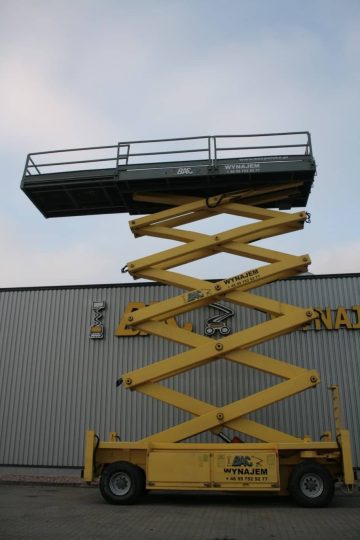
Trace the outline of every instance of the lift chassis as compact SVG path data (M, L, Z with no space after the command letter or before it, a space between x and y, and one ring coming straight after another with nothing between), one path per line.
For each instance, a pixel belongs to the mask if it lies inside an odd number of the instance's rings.
M135 390L191 413L193 419L135 442L120 442L116 433L111 433L108 441L99 441L94 431L87 431L84 477L87 482L100 474L100 490L106 501L116 504L131 503L146 490L191 490L289 493L302 506L325 506L331 501L334 491L334 481L341 479L349 487L354 481L348 430L342 429L338 387L331 387L336 422L336 439L332 440L330 432L323 433L319 442L307 437L302 439L251 420L247 417L255 411L318 385L321 380L317 372L253 352L251 347L303 327L319 315L311 309L303 309L248 292L262 285L306 271L310 260L308 255L295 256L251 245L254 241L302 229L308 216L305 212L289 213L257 207L254 203L269 200L275 195L273 187L215 196L206 199L172 195L137 195L138 200L167 204L171 208L129 222L135 236L153 236L180 241L184 245L127 263L128 270L135 277L146 278L173 285L188 291L183 294L138 310L127 317L127 326L186 345L189 349L185 352L125 374L117 382L130 390ZM217 407L161 385L160 381L220 358L226 359L280 377L281 383L221 407ZM267 321L217 340L165 324L164 320L222 299L266 313ZM268 264L213 283L173 272L169 269L220 252L226 252L262 261ZM224 213L252 219L256 222L210 236L177 227ZM210 431L231 442L221 430L225 427L260 441L251 443L241 442L236 436L233 443L190 443L182 442L203 432ZM290 190L297 186L289 184L286 188Z
M261 295L256 291L260 286L306 272L311 259L307 254L298 256L258 246L259 241L301 230L309 217L305 211L287 212L306 205L316 171L310 135L307 131L275 134L227 135L123 142L113 146L60 150L28 154L21 188L46 218L115 213L126 213L143 216L129 222L134 237L153 237L180 242L179 246L127 263L130 275L174 286L184 293L127 314L126 323L128 329L160 337L184 346L183 352L122 375L117 384L127 390L136 391L187 412L192 419L134 442L122 442L115 431L103 442L92 429L86 435L84 478L89 482L100 476L100 492L109 503L131 504L147 490L188 490L250 492L289 494L302 506L326 506L332 499L335 481L341 481L350 488L354 482L349 434L342 424L338 386L331 386L336 434L327 431L316 441L284 432L253 420L254 412L319 385L320 374L300 365L260 354L254 347L304 327L319 316L313 309L296 307ZM230 361L278 378L280 382L220 407L177 391L161 382L219 359ZM165 323L172 317L222 301L263 313L262 322L232 334L224 321L228 314L212 318L203 335ZM173 269L223 252L257 261L262 265L214 282L185 275ZM189 230L190 224L226 215L239 220L239 226L213 235ZM222 439L218 443L186 442L207 431Z

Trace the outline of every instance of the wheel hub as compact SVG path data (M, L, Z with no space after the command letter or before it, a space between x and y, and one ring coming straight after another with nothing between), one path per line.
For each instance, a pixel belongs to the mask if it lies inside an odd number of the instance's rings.
M109 486L111 490L114 494L118 496L122 496L128 493L129 490L131 485L131 481L128 475L122 472L120 472L113 475L112 476L109 482Z
M301 480L300 485L302 491L307 497L314 498L319 496L322 494L324 487L323 481L319 475L315 474L305 474Z

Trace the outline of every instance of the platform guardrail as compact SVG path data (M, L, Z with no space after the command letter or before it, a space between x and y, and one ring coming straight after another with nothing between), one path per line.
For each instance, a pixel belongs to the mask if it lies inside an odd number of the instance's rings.
M292 159L296 156L312 157L312 148L310 132L286 132L282 133L247 134L243 135L225 135L190 137L120 142L114 145L64 149L32 153L27 156L23 177L73 170L101 169L154 168L162 165L171 166L172 161L176 167L181 162L201 161L203 165L216 166L217 162L235 158L241 160L261 160L272 161Z

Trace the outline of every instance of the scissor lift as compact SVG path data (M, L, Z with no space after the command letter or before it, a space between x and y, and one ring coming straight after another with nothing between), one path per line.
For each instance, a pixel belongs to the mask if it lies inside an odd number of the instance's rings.
M318 385L321 380L317 372L254 352L254 346L301 328L319 316L315 311L283 303L250 292L262 285L305 272L311 262L308 254L297 256L260 247L254 242L303 229L308 216L304 210L290 214L282 210L306 205L315 173L310 136L307 132L250 136L229 136L121 143L113 148L117 157L100 159L108 168L94 168L95 158L49 162L46 153L29 155L21 186L46 217L117 212L146 215L130 221L130 227L135 237L149 236L177 241L182 245L128 263L125 269L135 278L144 278L179 287L184 293L138 310L127 316L128 327L181 344L187 348L184 352L122 375L117 384L159 400L192 414L192 419L135 442L122 442L114 431L107 441L100 441L94 431L87 431L84 476L89 482L100 475L100 490L106 501L115 504L133 503L145 490L192 490L290 493L299 504L306 506L324 506L332 500L335 480L341 480L350 488L354 482L349 434L341 423L338 387L331 387L335 414L336 438L327 432L317 441L288 434L250 419L251 413ZM281 382L221 407L194 398L162 385L162 381L221 358L279 377ZM230 335L218 335L215 339L165 323L167 319L221 300L261 312L267 316L263 322ZM214 282L187 276L172 269L222 252L260 261L266 264ZM251 223L209 235L180 227L225 214L251 219ZM224 442L198 443L186 441L204 432L211 432ZM93 152L101 149L88 148L53 153ZM232 439L223 432L225 427L237 435ZM158 144L172 146L171 150L158 150ZM194 152L207 154L200 159L194 159ZM157 162L159 154L167 160ZM139 162L146 155L146 163Z

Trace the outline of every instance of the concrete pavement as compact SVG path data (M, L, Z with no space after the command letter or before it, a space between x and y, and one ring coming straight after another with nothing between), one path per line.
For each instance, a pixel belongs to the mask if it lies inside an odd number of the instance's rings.
M306 509L298 507L288 498L254 497L227 494L149 493L134 506L111 506L104 502L97 487L78 487L22 485L0 485L0 540L17 539L86 539L109 538L132 540L261 540L265 539L318 540L358 540L360 536L360 495L336 495L331 506L323 509Z

